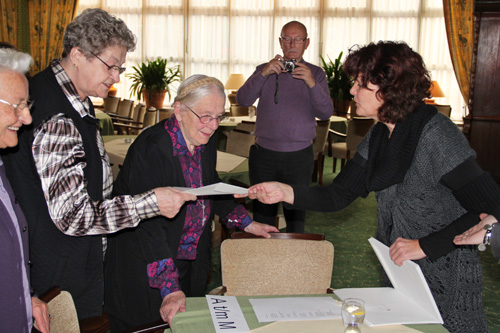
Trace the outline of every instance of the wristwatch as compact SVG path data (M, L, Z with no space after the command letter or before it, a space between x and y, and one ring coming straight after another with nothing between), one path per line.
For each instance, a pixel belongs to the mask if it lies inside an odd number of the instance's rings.
M492 225L488 224L487 223L484 227L484 230L486 230L486 233L483 240L483 243L478 245L478 249L481 251L487 250L486 249L487 245L490 245L491 243L491 238L492 230L496 223Z

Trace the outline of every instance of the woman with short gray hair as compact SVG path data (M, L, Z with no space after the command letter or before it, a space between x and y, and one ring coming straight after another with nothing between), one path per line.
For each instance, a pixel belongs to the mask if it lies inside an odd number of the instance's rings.
M71 50L75 47L79 47L90 55L101 54L107 47L111 46L120 45L126 48L127 52L131 52L135 50L136 43L136 39L132 32L130 31L122 20L112 16L102 9L94 8L92 9L87 9L74 19L67 27L64 34L63 43L63 58L70 54Z
M31 274L33 288L39 295L56 285L71 293L80 320L101 315L103 302L103 254L106 244L101 235L136 226L144 219L158 215L175 216L185 201L197 199L194 195L183 193L173 188L153 188L134 196L111 197L113 179L110 165L99 130L99 122L96 118L90 96L105 98L111 86L120 81L120 76L125 70L123 66L127 53L135 49L135 37L122 21L99 9L87 9L68 25L63 40L64 47L63 58L53 60L47 68L33 77L30 82L30 95L36 101L32 109L33 127L21 134L18 152L13 152L5 160L8 170L13 176L12 184L25 214L30 228L30 242L32 267Z

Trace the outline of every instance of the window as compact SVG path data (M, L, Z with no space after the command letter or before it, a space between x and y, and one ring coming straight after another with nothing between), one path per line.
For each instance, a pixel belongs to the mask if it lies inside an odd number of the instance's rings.
M316 65L320 64L319 54L335 59L341 51L345 54L353 44L363 45L373 41L384 40L404 41L421 54L434 80L438 81L447 96L435 101L440 104L450 104L453 109L452 118L459 120L463 116L465 105L456 81L449 53L441 0L233 0L79 0L79 13L86 8L99 7L124 20L137 37L138 41L136 50L127 56L127 73L138 62L159 56L167 58L170 66L180 64L184 77L199 73L215 76L224 83L231 73L240 73L249 78L257 65L268 61L281 51L278 39L282 25L291 20L298 20L306 25L311 42L303 58ZM118 96L129 97L127 79L123 75L118 90Z

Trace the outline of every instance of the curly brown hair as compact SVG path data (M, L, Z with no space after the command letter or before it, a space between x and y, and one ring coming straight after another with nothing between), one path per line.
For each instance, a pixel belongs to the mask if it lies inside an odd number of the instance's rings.
M378 86L377 97L384 102L378 111L378 120L394 124L402 121L421 104L424 98L430 97L431 79L421 56L413 50L404 42L380 41L376 43L371 43L363 47L356 45L351 48L343 66L346 73L355 81L359 76L362 87L367 88L368 82Z

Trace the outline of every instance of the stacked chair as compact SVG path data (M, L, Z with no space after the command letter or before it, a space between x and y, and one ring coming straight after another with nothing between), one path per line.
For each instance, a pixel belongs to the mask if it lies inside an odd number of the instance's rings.
M104 100L103 109L105 110L103 111L109 114L116 114L117 112L118 105L120 101L120 98L112 96L108 96L102 100Z
M114 127L118 135L119 134L138 135L142 129L146 112L146 107L143 103L139 103L133 108L132 116L127 119L124 118L120 119L116 119L116 122L114 122Z
M348 119L347 124L346 133L341 133L335 130L329 129L329 133L327 145L328 155L333 157L333 171L335 174L336 168L336 159L341 159L341 169L345 166L346 161L354 157L358 145L359 145L370 129L376 122L376 121L370 118L353 117L352 119ZM335 136L340 137L345 139L345 142L336 142L334 138Z
M323 175L324 157L323 153L327 139L330 127L330 119L326 120L317 120L316 132L316 136L313 142L314 166L312 178L313 182L314 181L318 180L319 185L323 185Z

